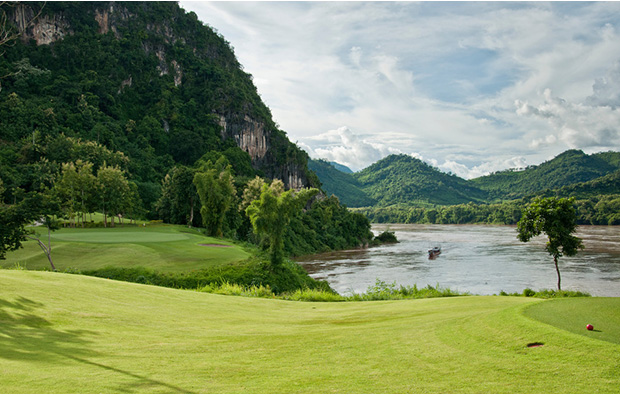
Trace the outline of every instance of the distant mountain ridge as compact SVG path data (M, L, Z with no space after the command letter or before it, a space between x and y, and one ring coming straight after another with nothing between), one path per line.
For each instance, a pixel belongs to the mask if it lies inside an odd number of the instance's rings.
M308 163L308 168L316 174L321 181L323 190L329 195L336 195L342 203L349 207L362 207L375 205L376 201L370 197L367 193L362 190L360 184L352 175L352 173L346 173L339 170L330 162L321 159L315 160L311 159Z
M548 161L536 166L530 166L523 170L507 170L470 180L444 173L417 159L407 155L391 155L356 173L344 174L325 161L311 161L310 168L315 171L322 183L325 191L336 196L350 207L387 207L397 205L413 206L452 205L467 203L489 203L517 199L542 193L547 190L553 190L564 195L578 194L582 196L591 195L620 193L620 153L611 151L589 155L579 150L568 150Z
M334 161L329 161L331 162L327 162L331 165L336 169L342 172L347 174L351 174L354 173L350 168L346 166Z
M587 182L606 175L620 168L620 153L611 152L589 155L580 150L568 150L548 161L536 166L531 166L524 170L516 171L507 170L470 180L471 183L481 189L488 191L492 197L507 199L519 198L523 196L547 189L557 189L573 184Z

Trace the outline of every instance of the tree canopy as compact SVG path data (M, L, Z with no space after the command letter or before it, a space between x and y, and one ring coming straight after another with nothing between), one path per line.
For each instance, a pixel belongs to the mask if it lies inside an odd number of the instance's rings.
M561 278L558 263L558 259L563 256L572 256L576 255L579 249L584 249L583 244L581 239L573 235L576 232L577 226L575 218L574 199L560 198L538 198L526 207L520 220L517 225L518 235L518 239L523 242L528 242L530 239L543 233L547 236L546 250L553 258L557 274L557 282L558 290L561 290Z
M275 180L269 185L263 185L259 199L255 200L246 208L246 212L256 233L264 237L268 240L270 255L270 260L273 268L282 263L284 246L284 235L291 218L307 204L308 200L319 192L317 189L303 189L299 191L289 190L284 192L284 186L281 180Z

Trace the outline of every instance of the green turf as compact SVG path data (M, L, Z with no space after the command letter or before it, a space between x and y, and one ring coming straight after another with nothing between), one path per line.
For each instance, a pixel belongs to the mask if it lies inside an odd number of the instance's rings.
M569 298L565 299L555 299L545 303L538 304L528 307L525 311L526 315L540 321L577 334L593 338L620 344L620 298ZM594 330L589 331L585 328L589 324L593 325Z
M52 233L52 254L54 263L58 270L74 269L85 270L99 269L110 265L128 267L144 266L157 271L170 272L181 272L201 269L238 262L247 258L251 255L242 248L220 239L205 237L196 231L180 226L159 225L142 227L88 228L64 228ZM7 254L7 259L0 262L0 267L13 267L17 264L28 269L46 269L50 266L44 253L35 241L26 241L22 249ZM47 242L47 235L44 229L38 228L42 241ZM211 246L213 244L229 247Z
M334 303L308 303L214 295L58 273L0 270L0 393L193 393L617 393L620 388L620 345L577 335L524 316L524 308L555 303L531 298L486 296L400 301ZM543 347L527 348L530 342L543 342ZM603 299L592 298L593 307Z
M107 230L103 231L84 231L76 233L56 233L52 235L52 241L71 241L89 243L153 243L173 241L186 240L190 238L187 234L164 232L148 232L142 231L124 232L110 231Z

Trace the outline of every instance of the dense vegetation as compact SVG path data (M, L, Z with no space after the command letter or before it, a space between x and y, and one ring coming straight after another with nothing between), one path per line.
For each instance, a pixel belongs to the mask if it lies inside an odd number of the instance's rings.
M103 213L103 226L114 226L118 220L142 218L203 228L207 235L251 242L269 249L275 244L268 228L253 228L252 216L245 210L262 197L252 186L281 178L287 183L291 175L307 187L320 185L317 177L307 167L307 156L276 125L267 106L261 100L249 74L239 64L229 43L211 27L203 25L192 12L187 14L175 3L157 2L28 3L19 5L1 2L2 12L8 22L23 17L65 33L44 44L30 24L8 45L3 46L0 61L0 189L1 257L31 236L25 227L29 222L43 220L49 234L59 224L57 219L64 219L67 226L82 227L96 226L92 219L94 213ZM367 218L347 210L337 200L320 195L288 212L271 208L269 214L285 215L290 224L276 242L283 255L296 255L368 244L373 238ZM240 148L241 133L260 133L254 137L264 139L263 154L250 153ZM282 182L282 195L297 196L305 191L285 191ZM280 259L281 268L269 267L271 274L287 265ZM49 243L40 242L41 248L49 250ZM285 270L280 275L295 273Z
M192 165L207 152L232 150L238 146L233 138L222 133L221 117L231 124L247 116L264 126L268 147L265 157L245 169L249 173L280 178L288 166L295 166L312 184L315 179L305 166L307 155L288 140L284 132L276 127L269 110L261 100L249 74L243 71L229 43L211 28L202 24L193 13L186 14L175 2L130 2L111 5L105 2L73 3L26 3L26 10L42 11L38 18L53 19L71 33L48 45L39 45L33 40L15 40L12 45L3 47L4 55L0 59L0 128L1 132L0 175L5 187L4 201L14 200L20 188L28 191L39 186L40 179L58 172L62 164L79 160L93 162L95 172L100 164L119 165L136 187L149 216L155 219L154 205L160 195L161 181L174 165ZM77 143L101 146L112 153L122 152L125 156L122 164L103 156L98 164L85 152L67 148ZM106 32L96 21L96 16L111 9ZM19 7L2 2L3 11L11 16ZM233 154L241 158L244 151Z
M310 170L314 171L320 180L323 188L327 194L338 196L342 203L350 207L361 207L372 206L376 204L375 200L368 196L366 192L362 190L360 182L349 173L344 172L335 168L335 165L326 161L320 159L318 160L311 160L307 163Z
M377 201L380 206L406 203L407 204L417 203L422 204L436 204L445 205L484 201L487 194L473 186L469 185L466 181L456 176L443 173L420 160L407 155L390 155L354 175L368 195Z
M577 150L570 150L538 166L532 166L523 170L506 170L468 181L442 173L403 155L387 157L359 173L343 174L324 162L320 176L325 190L333 193L344 201L349 201L356 211L368 216L372 222L451 224L472 223L516 224L521 217L521 210L537 197L574 197L578 224L613 225L620 224L620 152L607 152L589 155ZM365 206L354 202L361 200L346 200L347 196L368 197L372 195L386 197L377 204ZM444 188L444 192L440 193L430 187L434 182L437 188ZM362 174L367 183L361 185ZM339 185L332 185L334 179ZM411 180L417 180L414 187ZM349 185L356 185L355 190Z
M490 193L491 197L505 200L518 198L548 189L556 189L575 184L590 181L608 174L619 169L618 162L620 158L620 153L610 152L600 154L588 155L579 150L569 150L537 166L531 166L527 169L518 171L514 170L501 171L490 175L471 180L472 184Z

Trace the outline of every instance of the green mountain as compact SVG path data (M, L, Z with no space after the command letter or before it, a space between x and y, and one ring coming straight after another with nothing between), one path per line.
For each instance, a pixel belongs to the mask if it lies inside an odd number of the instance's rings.
M453 175L446 174L430 166L419 160L406 155L391 155L361 171L350 175L342 173L325 161L311 161L309 166L317 174L323 185L323 190L335 195L350 207L365 207L412 206L425 207L431 205L454 205L468 203L489 203L545 195L574 196L580 200L605 195L612 195L620 193L620 152L606 152L588 155L578 150L569 150L546 162L520 171L508 170L471 180L465 180Z
M36 179L41 167L47 166L52 174L64 162L80 159L94 161L87 155L78 155L75 146L82 147L92 143L111 152L122 152L127 158L118 162L138 186L141 199L148 204L156 200L164 176L176 164L192 165L195 161L211 151L224 152L237 169L244 169L244 176L262 175L283 180L287 187L318 186L318 180L307 168L308 155L288 140L286 133L277 127L268 108L261 100L250 74L244 71L228 42L211 27L200 22L194 13L187 13L174 2L1 2L0 6L7 31L15 34L15 39L0 48L0 175L6 191L5 200L12 201L19 188L28 191L42 181Z
M335 167L332 162L328 162L323 160L314 160L310 159L308 163L308 168L315 173L321 181L323 190L329 195L336 195L342 203L350 207L362 207L375 205L376 201L368 196L366 192L361 189L361 185L352 174L343 172Z
M346 166L336 162L332 161L329 161L331 162L327 162L331 165L336 169L344 173L348 174L352 174L353 172L350 168Z
M620 153L612 152L589 155L579 150L569 150L537 166L531 166L524 170L518 171L507 170L471 180L472 185L489 192L491 197L505 200L518 198L548 189L557 189L574 184L587 182L606 175L620 168Z
M420 160L407 155L402 154L389 156L353 175L360 184L362 189L372 198L376 200L379 206L386 206L398 204L409 204L426 205L430 204L449 205L471 202L483 202L487 197L487 193L459 177L441 172Z

